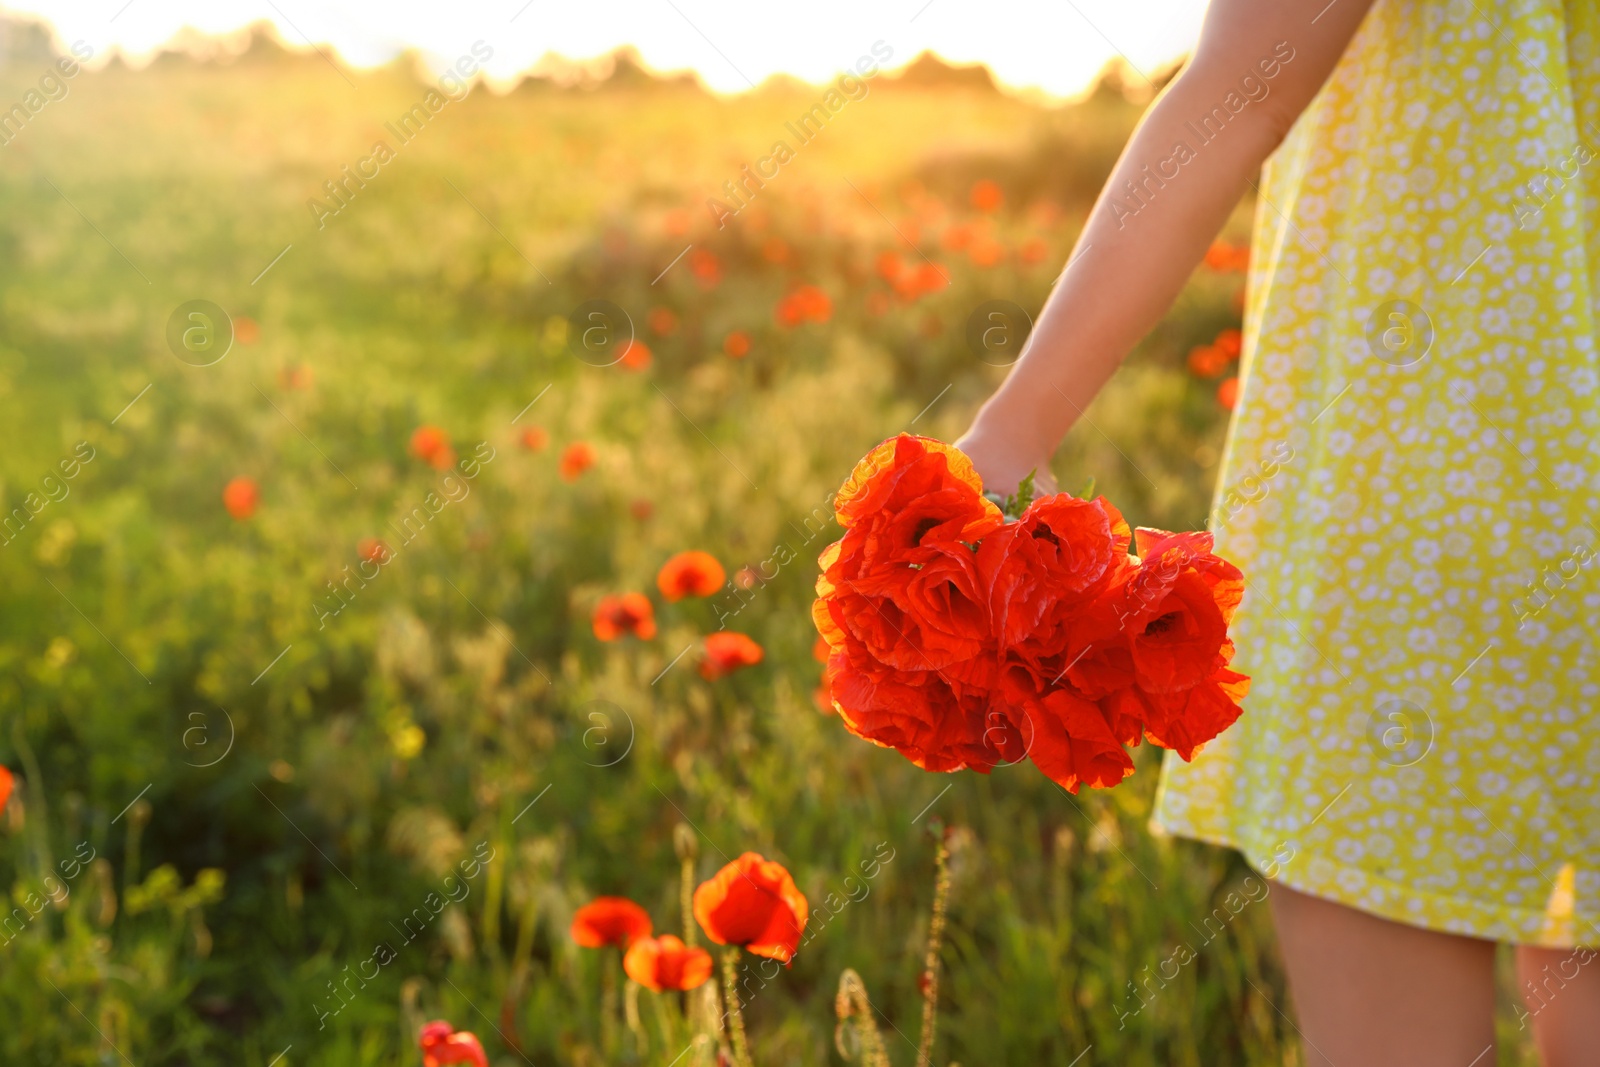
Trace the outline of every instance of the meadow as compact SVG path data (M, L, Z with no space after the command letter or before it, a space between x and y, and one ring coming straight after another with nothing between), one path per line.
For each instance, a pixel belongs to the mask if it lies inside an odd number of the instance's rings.
M397 138L389 128L440 84L411 61L361 73L260 40L242 57L79 72L0 149L0 399L10 427L1 460L0 758L18 780L0 823L0 876L14 908L0 931L0 1053L26 1064L415 1064L418 1027L435 1018L478 1033L493 1064L670 1064L685 1051L678 997L625 988L615 951L578 948L567 933L576 908L600 893L632 897L662 930L683 934L679 878L703 879L747 849L784 862L816 911L791 967L749 967L745 1014L756 1064L832 1064L860 1051L835 1026L841 973L858 973L892 1063L914 1061L937 842L951 853L935 1063L1188 1064L1302 1063L1261 885L1236 855L1148 832L1156 753L1118 790L1069 795L1027 767L935 776L854 738L818 706L810 605L817 553L835 536L828 498L871 445L904 429L954 440L1015 350L976 342L999 300L1035 313L1145 101L1112 71L1084 101L1050 108L993 90L984 75L919 61L904 77L874 76L732 213L710 209L828 89L779 81L732 100L619 63L608 77L457 94ZM1223 245L1075 429L1054 462L1065 488L1094 482L1136 525L1204 526L1226 426L1227 331L1239 325L1242 264ZM685 549L710 552L729 576L716 596L667 601L655 586L661 564ZM21 101L55 62L36 35L13 27L0 73L0 101ZM600 641L592 619L602 598L632 592L650 598L654 633ZM761 662L708 679L703 639L725 628L760 644ZM594 359L580 307L621 309L638 341ZM1503 1049L1529 1055L1506 999ZM1247 244L1252 204L1244 202L1224 240Z

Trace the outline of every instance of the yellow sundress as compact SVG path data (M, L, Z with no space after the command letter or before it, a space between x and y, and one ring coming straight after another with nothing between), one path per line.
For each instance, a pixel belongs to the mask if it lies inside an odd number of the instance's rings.
M1325 87L1263 170L1255 219L1240 392L1211 515L1219 553L1240 565L1249 583L1234 628L1237 668L1255 678L1240 721L1187 764L1167 753L1153 828L1234 847L1282 884L1401 922L1470 936L1555 947L1600 944L1600 448L1600 236L1600 4L1581 0L1377 0Z

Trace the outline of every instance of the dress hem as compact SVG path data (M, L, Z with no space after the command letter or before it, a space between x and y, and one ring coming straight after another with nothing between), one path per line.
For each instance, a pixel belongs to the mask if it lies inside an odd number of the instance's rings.
M1599 930L1596 920L1580 914L1559 916L1536 910L1513 909L1472 898L1425 892L1321 855L1300 851L1288 862L1262 859L1273 851L1244 842L1230 831L1182 826L1152 815L1147 823L1152 832L1168 834L1238 851L1265 878L1264 867L1275 864L1279 872L1268 879L1294 890L1402 924L1443 933L1534 947L1561 949L1600 948L1600 934L1588 942L1578 941L1574 932L1580 925ZM1440 903L1448 904L1455 917L1442 919ZM1362 893L1349 887L1351 882L1364 882L1368 889Z

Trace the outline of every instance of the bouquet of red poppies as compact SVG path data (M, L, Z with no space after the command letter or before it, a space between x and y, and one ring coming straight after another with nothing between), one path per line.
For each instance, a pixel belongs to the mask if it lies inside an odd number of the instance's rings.
M1227 628L1244 590L1242 572L1213 553L1210 534L1137 530L1137 557L1128 552L1135 536L1119 512L1102 497L1081 499L1062 493L1029 501L1026 487L1004 509L986 496L974 468L961 451L933 439L903 434L876 447L856 468L835 499L836 516L846 534L823 552L813 616L828 649L824 680L834 708L851 733L901 753L927 771L988 770L1026 758L1067 790L1114 786L1134 770L1127 748L1146 739L1187 759L1236 720L1250 679L1228 668L1234 652Z

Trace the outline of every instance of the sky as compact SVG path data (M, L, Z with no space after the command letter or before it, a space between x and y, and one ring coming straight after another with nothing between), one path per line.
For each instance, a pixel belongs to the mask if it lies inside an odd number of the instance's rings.
M623 45L634 45L648 67L659 72L694 70L713 91L737 94L780 72L821 83L869 53L875 43L892 51L891 69L930 49L951 63L985 62L1004 85L1063 98L1081 94L1107 62L1120 56L1146 74L1190 50L1197 35L1206 0L807 0L806 4L754 0L194 0L0 0L0 13L36 17L50 24L65 45L81 39L95 52L93 67L118 50L135 67L150 59L186 27L208 35L227 35L260 20L272 22L286 46L308 49L313 45L356 69L381 65L411 47L441 71L480 42L494 54L485 67L492 83L507 87L549 53L579 61L600 57Z

